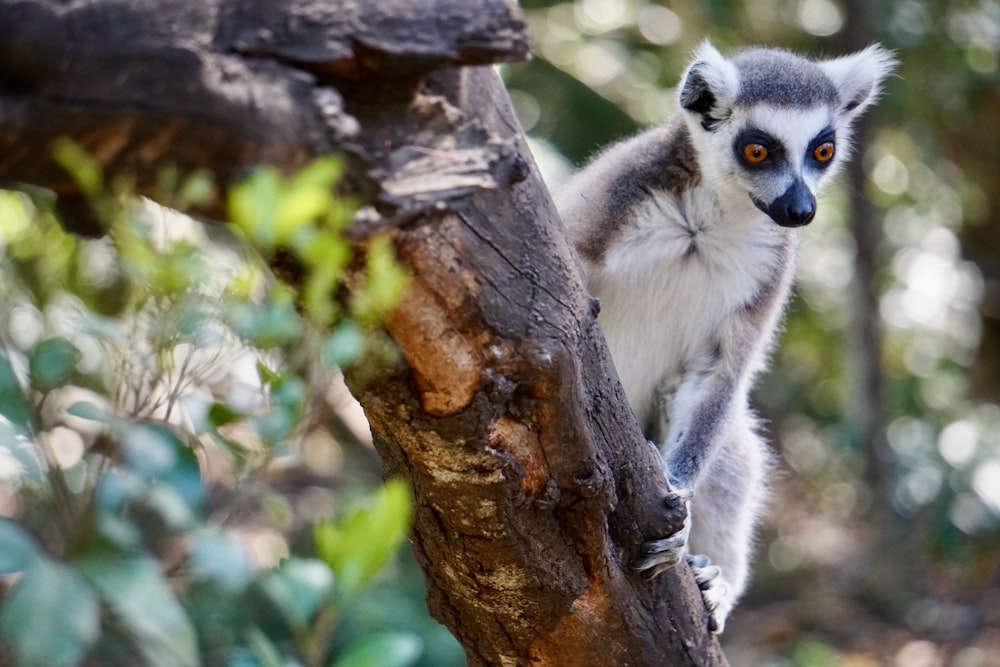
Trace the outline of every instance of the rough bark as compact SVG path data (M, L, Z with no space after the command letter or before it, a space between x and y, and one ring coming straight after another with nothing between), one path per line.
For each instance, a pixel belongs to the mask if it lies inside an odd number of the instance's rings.
M406 360L354 388L370 419L387 471L407 476L418 506L412 541L428 580L428 606L464 644L471 665L714 665L726 662L707 628L702 601L685 566L649 582L633 576L627 565L640 542L673 531L682 513L664 505L665 483L622 395L573 256L498 78L485 63L526 57L527 42L515 7L501 0L255 1L0 0L0 180L41 185L72 199L73 185L49 158L46 148L56 136L70 136L90 151L110 173L133 173L140 190L152 194L158 168L165 163L212 170L224 181L262 162L290 170L336 149L350 156L352 187L370 203L351 229L357 238L387 230L414 275L408 293L386 325Z

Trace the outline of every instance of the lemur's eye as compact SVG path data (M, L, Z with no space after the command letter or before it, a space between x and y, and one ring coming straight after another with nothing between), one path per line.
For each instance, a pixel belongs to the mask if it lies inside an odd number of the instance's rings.
M834 143L830 142L826 142L817 146L813 151L813 155L816 160L821 163L825 163L830 161L834 155L835 151Z
M768 156L768 151L766 147L758 143L751 143L744 145L742 151L743 157L748 163L755 164L761 164Z

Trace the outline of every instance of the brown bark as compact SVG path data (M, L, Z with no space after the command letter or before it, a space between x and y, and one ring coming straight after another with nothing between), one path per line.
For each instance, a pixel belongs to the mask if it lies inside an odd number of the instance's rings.
M502 1L429 0L238 2L1 0L0 34L17 36L0 44L0 180L34 183L71 196L74 187L52 163L45 148L58 135L68 135L88 148L110 173L133 172L141 190L152 193L157 166L169 161L185 169L210 168L224 181L263 161L291 170L313 157L339 149L351 157L351 184L370 203L351 230L359 237L387 230L414 275L407 296L386 324L406 359L355 390L366 410L387 470L409 478L417 505L412 542L428 579L428 606L463 642L471 665L725 665L716 640L707 633L704 606L685 566L647 583L631 574L627 564L641 542L673 531L683 516L662 503L666 486L618 385L572 254L499 80L485 63L526 56L524 28L513 6Z

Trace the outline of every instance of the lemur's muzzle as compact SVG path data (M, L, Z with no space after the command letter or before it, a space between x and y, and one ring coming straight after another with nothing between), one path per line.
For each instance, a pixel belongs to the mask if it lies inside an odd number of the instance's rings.
M796 179L783 194L778 197L769 204L765 204L755 198L751 197L755 205L779 225L787 227L797 227L807 225L813 218L816 211L816 199L801 179Z

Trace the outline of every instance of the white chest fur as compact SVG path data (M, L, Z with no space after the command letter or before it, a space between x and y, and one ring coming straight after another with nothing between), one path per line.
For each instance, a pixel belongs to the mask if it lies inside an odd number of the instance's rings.
M783 280L782 274L789 269L788 232L740 201L748 216L738 219L723 215L722 209L732 210L732 202L721 203L698 187L677 198L667 193L659 193L639 206L620 237L589 277L590 291L602 301L600 322L625 391L642 424L656 407L653 400L658 389L668 384L725 343L729 321L753 302L765 284Z

